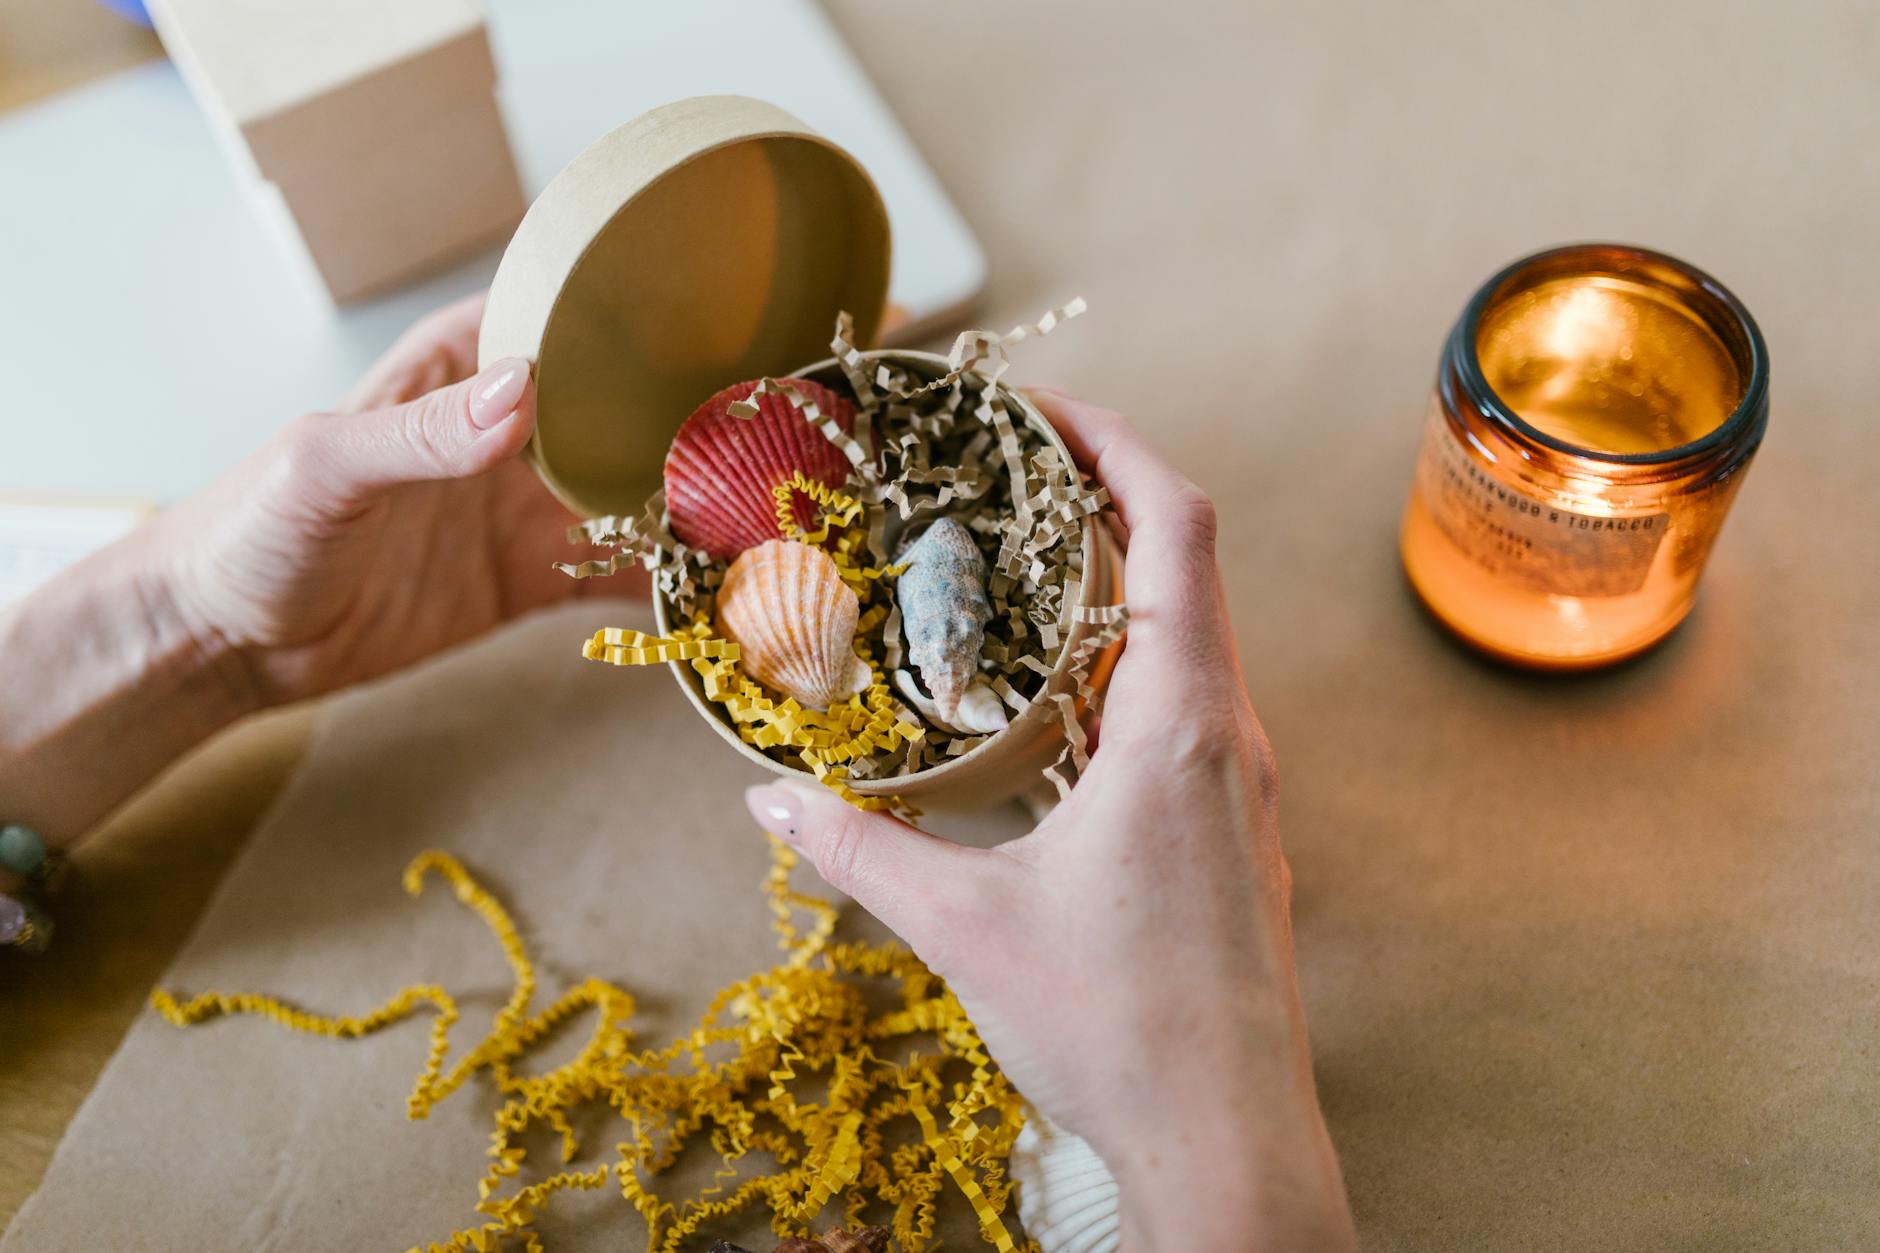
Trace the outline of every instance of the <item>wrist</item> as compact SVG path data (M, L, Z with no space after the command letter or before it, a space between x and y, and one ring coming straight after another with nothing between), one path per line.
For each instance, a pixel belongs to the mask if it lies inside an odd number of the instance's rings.
M270 702L255 678L255 667L247 649L196 609L204 598L191 594L195 565L162 529L153 525L141 539L145 544L129 547L123 557L137 588L137 604L149 644L141 669L153 679L176 690L196 720L213 731L266 708Z
M172 564L167 560L155 525L69 569L0 614L0 654L7 658L8 698L0 707L0 818L32 826L54 844L66 844L87 831L171 760L256 707L251 685L241 679L240 658L220 640L193 630L179 611Z
M1355 1247L1342 1177L1319 1107L1303 1017L1293 994L1252 1000L1213 1020L1215 1031L1189 1032L1181 1043L1169 1039L1139 1068L1137 1081L1121 1086L1148 1099L1111 1101L1111 1116L1089 1136L1119 1182L1125 1253L1194 1249L1342 1250Z
M1314 1100L1300 1107L1290 1101L1263 1109L1257 1124L1229 1127L1205 1118L1140 1141L1117 1155L1112 1169L1118 1180L1123 1253L1165 1253L1194 1249L1255 1249L1309 1253L1342 1253L1356 1248L1341 1172Z

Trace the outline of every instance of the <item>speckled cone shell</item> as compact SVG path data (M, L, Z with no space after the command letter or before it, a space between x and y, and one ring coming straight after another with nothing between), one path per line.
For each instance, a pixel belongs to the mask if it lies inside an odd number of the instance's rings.
M977 676L985 626L993 614L986 593L987 572L984 560L964 525L950 517L939 518L896 559L906 567L895 585L909 657L927 688L942 721L955 725L961 699Z
M727 413L730 404L748 398L759 384L754 380L725 388L703 404L680 426L664 464L664 483L668 515L674 537L723 561L779 535L774 489L798 471L826 486L840 487L852 470L842 451L797 411L786 396L771 392L757 399L758 415L746 420ZM847 432L853 428L855 405L826 387L804 379L789 383ZM799 492L795 501L797 522L807 531L815 526L819 511Z
M1041 1253L1114 1253L1120 1244L1119 1188L1112 1174L1089 1144L1034 1112L1016 1140L1009 1164L1009 1175L1017 1186L1017 1208L1026 1233L1037 1242Z
M716 598L717 627L741 648L741 666L748 675L811 708L823 711L862 690L870 681L869 667L852 650L859 613L858 595L843 582L833 560L821 549L796 541L770 540L745 551L730 565Z

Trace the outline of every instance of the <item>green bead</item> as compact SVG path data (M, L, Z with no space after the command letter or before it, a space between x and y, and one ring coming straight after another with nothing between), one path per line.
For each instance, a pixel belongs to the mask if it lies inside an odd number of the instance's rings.
M46 863L46 847L38 833L20 824L7 824L0 828L0 864L20 875L30 878L39 875Z

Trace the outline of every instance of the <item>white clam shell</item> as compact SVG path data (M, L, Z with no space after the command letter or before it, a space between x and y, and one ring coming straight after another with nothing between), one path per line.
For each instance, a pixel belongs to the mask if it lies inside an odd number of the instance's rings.
M940 729L963 735L992 733L1005 728L1009 723L1009 717L997 693L984 680L974 679L961 695L951 718L943 717L936 701L922 693L910 672L902 668L894 672L895 682L901 693L926 720Z
M1034 1111L1017 1139L1009 1161L1009 1177L1017 1184L1016 1205L1027 1235L1036 1241L1042 1253L1113 1253L1120 1245L1119 1188L1109 1169L1086 1141L1065 1131Z

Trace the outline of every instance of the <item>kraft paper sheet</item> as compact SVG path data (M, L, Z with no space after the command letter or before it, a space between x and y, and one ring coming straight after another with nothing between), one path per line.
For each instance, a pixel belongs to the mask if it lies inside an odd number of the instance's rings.
M1727 1252L1880 1248L1880 559L1876 221L1880 37L1869 6L1588 3L1258 6L1222 0L1157 11L1059 1L895 7L831 0L836 20L986 245L993 282L979 325L1008 326L1075 289L1094 312L1024 351L1008 382L1059 384L1135 417L1158 448L1220 501L1225 589L1252 695L1282 764L1281 824L1296 882L1296 940L1321 1092L1367 1250ZM660 676L595 668L565 645L617 617L606 609L530 625L414 682L338 702L307 771L231 877L169 982L259 987L350 1007L419 974L503 995L501 959L446 895L407 901L396 877L408 853L435 843L483 868L569 976L597 963L671 1010L769 955L754 892L763 857L735 793L752 776ZM1393 546L1441 339L1475 285L1509 260L1545 245L1601 236L1652 244L1712 270L1755 311L1775 358L1770 434L1723 531L1694 616L1661 652L1605 675L1559 681L1481 664L1435 632L1405 592ZM420 1022L353 1046L290 1037L248 1021L183 1033L139 1020L3 1249L263 1247L388 1249L447 1228L479 1166L486 1109L443 1107L428 1126L400 1116L426 1031ZM686 768L717 780L680 806L649 786ZM618 1247L598 1221L566 1247Z
M646 1048L689 1028L717 988L780 960L760 886L769 866L768 845L741 805L741 784L762 781L724 748L663 673L595 668L568 645L624 611L625 601L557 610L404 677L338 699L325 711L307 760L220 889L200 928L161 982L176 991L271 991L311 1010L359 1013L408 982L439 982L461 1002L454 1056L476 1040L509 993L512 976L483 924L437 884L414 901L398 883L406 861L432 846L457 855L516 917L542 980L539 1004L592 973L612 979L636 995ZM404 1249L476 1224L476 1189L496 1101L475 1078L421 1122L406 1121L405 1100L425 1057L430 1015L422 1013L375 1036L347 1042L290 1034L258 1018L223 1019L182 1031L144 1014L74 1122L44 1184L8 1232L5 1251L119 1247L153 1251L210 1248ZM539 1227L551 1250L640 1248L646 1228L615 1191L558 1197ZM579 1129L604 1163L626 1125L597 1117ZM954 834L1007 839L1025 825L1016 808ZM769 1249L762 1212L712 1234ZM580 1018L534 1056L558 1063L588 1035ZM943 1210L947 1247L972 1247L970 1212ZM841 935L886 937L879 925L850 905ZM674 1172L680 1194L717 1160L707 1153ZM559 1147L547 1135L530 1141L532 1163L555 1169ZM831 895L812 874L799 870L797 884Z

